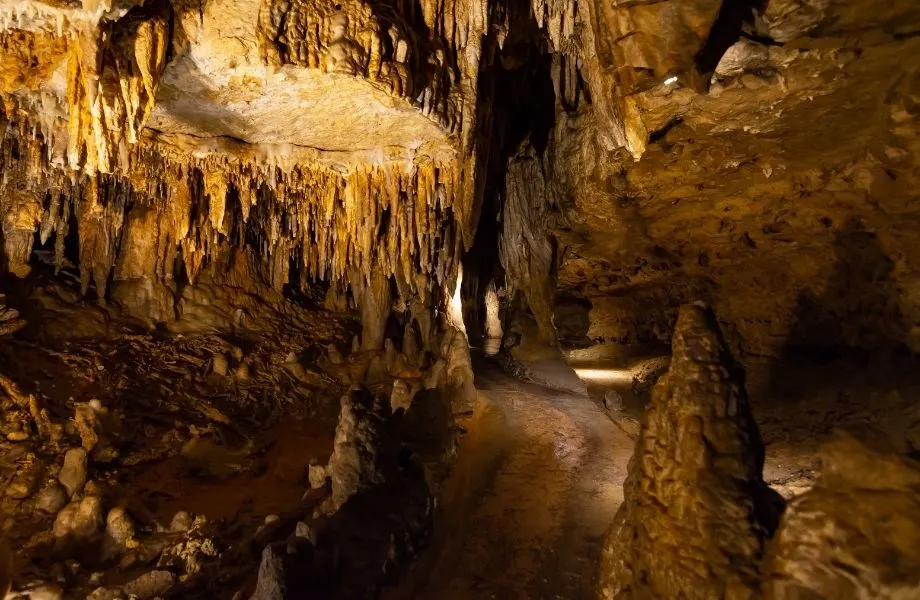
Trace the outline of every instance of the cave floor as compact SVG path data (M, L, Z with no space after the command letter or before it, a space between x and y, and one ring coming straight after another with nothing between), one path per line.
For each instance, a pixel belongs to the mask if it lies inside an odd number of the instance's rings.
M561 598L592 598L602 538L622 499L622 487L634 443L590 398L557 392L511 378L494 363L479 358L475 363L480 400L474 414L463 423L468 432L461 443L457 461L441 495L443 502L432 543L399 587L388 592L388 599Z

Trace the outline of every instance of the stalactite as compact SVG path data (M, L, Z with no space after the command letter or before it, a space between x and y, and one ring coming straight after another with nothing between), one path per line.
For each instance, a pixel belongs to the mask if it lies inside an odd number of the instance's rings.
M108 173L115 169L128 170L129 147L139 141L141 130L153 107L158 81L164 66L169 38L168 7L164 4L153 3L133 11L109 27L73 31L69 44L67 85L68 125L68 161L71 168Z
M15 225L28 240L24 252L27 259L35 230L44 244L54 234L58 269L65 265L64 240L70 233L70 211L75 215L82 289L85 294L93 284L100 300L107 296L107 283L143 279L165 284L171 281L176 261L181 261L190 284L219 253L247 245L263 260L265 280L279 290L289 283L292 260L304 280L364 289L380 276L397 279L399 293L422 324L431 320L421 313L435 311L443 289L458 266L469 224L462 222L458 164L427 161L416 164L396 162L359 166L345 175L319 164L258 164L220 157L169 159L155 148L141 145L134 152L133 166L129 174L84 174L71 179L51 167L42 139L12 133L3 144L3 173L17 181L27 179L30 173L47 173L44 179L32 177L31 210L12 211L12 199L5 199L5 215L28 214ZM21 118L6 121L16 130L27 126Z

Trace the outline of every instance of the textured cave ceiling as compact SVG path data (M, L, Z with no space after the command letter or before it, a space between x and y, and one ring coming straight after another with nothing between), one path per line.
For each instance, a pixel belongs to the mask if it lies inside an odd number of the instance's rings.
M648 2L350 2L215 0L208 2L49 3L5 1L0 8L3 24L0 84L8 120L42 145L29 157L16 159L22 177L49 167L78 183L101 172L171 204L189 168L202 172L212 211L228 202L212 198L239 188L244 222L263 183L312 198L364 198L367 221L322 243L306 220L260 248L269 257L313 244L329 248L319 259L301 251L304 263L333 260L343 282L354 267L369 277L387 247L386 271L406 282L422 272L420 303L431 306L431 281L446 285L465 251L470 295L494 280L511 298L520 291L544 338L639 342L665 341L679 303L701 298L714 304L737 348L750 356L777 354L796 321L803 321L802 344L819 335L800 313L803 299L829 297L841 288L889 286L868 311L899 318L898 331L885 324L836 333L839 342L913 343L920 338L920 282L915 274L918 125L920 9L912 2L771 1L764 4L711 0ZM427 221L418 219L376 250L367 227L386 238L385 215L415 204L438 205ZM49 220L48 206L7 210L6 230L23 232ZM588 331L568 332L563 314L572 299L590 313ZM842 296L823 307L839 318L864 309ZM229 233L223 210L209 218L216 233ZM421 234L430 237L429 260L418 260ZM881 257L873 267L851 264L875 251ZM419 184L417 169L427 169L429 184ZM297 242L297 228L312 231ZM180 225L174 238L191 235Z

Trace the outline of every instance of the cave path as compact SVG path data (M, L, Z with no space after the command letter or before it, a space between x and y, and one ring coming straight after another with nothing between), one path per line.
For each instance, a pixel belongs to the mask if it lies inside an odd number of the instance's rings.
M451 474L444 487L432 543L398 587L384 595L388 600L405 599L433 600L593 598L601 541L622 499L622 486L634 444L589 398L558 392L510 378L491 362L476 359L476 386L480 391L480 403L470 420Z

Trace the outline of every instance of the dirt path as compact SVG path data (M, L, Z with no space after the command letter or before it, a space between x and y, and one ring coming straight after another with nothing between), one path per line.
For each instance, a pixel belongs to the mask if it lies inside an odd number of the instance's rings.
M476 386L484 395L463 439L455 467L447 483L433 543L401 585L386 596L391 600L407 598L439 600L592 598L601 539L622 499L622 484L634 444L591 400L522 383L507 376L491 363L478 362Z

